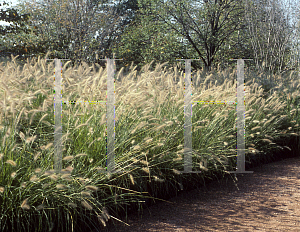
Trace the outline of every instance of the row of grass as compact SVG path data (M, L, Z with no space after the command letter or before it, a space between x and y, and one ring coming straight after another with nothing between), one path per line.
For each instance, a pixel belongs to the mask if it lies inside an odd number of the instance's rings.
M25 65L21 70L13 61L7 63L2 67L0 91L2 101L0 137L0 169L0 231L85 231L103 227L110 221L115 221L132 206L137 204L137 210L142 210L143 202L150 195L154 198L165 197L170 193L214 175L223 175L236 168L236 150L235 107L228 105L193 105L193 171L203 171L199 174L179 174L183 171L184 117L184 86L182 80L183 73L176 70L162 70L162 66L158 66L154 71L149 71L149 65L138 75L133 68L127 76L123 76L116 86L115 160L117 170L124 173L107 175L99 172L105 168L106 154L106 106L96 105L91 106L63 105L63 116L62 121L64 137L63 168L62 173L56 173L53 166L54 142L53 73L54 66L46 63L39 58L38 62ZM299 134L299 81L293 72L284 77L277 77L277 85L263 82L259 88L254 77L266 80L263 75L246 71L245 75L247 88L245 137L247 162L263 159L264 155L280 150L292 149L286 144L277 144ZM68 80L69 86L63 88L63 93L66 99L91 100L105 100L106 70L100 69L97 73L84 66L67 69L67 63L63 68L63 72ZM195 73L195 89L193 89L193 101L206 100L235 100L235 70L229 70L210 73ZM176 85L163 81L168 79L168 75L180 79L182 84ZM280 83L285 83L285 88L280 87ZM72 80L77 75L82 78ZM293 149L300 146L298 142ZM85 229L79 226L84 223ZM286 86L290 80L290 87Z

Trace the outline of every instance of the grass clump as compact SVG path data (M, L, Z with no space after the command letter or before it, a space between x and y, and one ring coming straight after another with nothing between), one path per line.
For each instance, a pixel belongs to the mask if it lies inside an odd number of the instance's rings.
M163 70L163 65L158 65L153 72L146 65L139 76L132 66L129 75L122 76L122 70L118 73L115 94L115 161L117 171L123 172L109 175L102 173L106 164L106 105L63 105L63 140L62 169L59 173L54 171L54 140L53 75L54 65L39 58L37 62L24 64L23 70L12 61L1 67L0 80L1 109L0 114L0 149L1 170L0 175L0 228L4 231L76 231L79 222L83 222L92 229L105 226L109 220L118 220L117 215L134 201L139 204L149 190L154 198L164 193L182 188L181 179L196 181L200 178L209 177L217 172L224 174L236 167L236 133L235 129L236 117L235 105L207 105L193 104L192 130L193 144L193 170L203 172L199 174L180 174L183 169L184 119L184 84L183 73L176 69ZM299 80L291 80L290 88L284 88L279 83L287 80L278 76L276 88L278 92L265 90L255 82L255 74L246 69L246 111L245 115L246 147L246 157L249 161L249 154L258 159L267 151L285 148L275 143L299 135ZM85 65L68 69L67 61L63 67L63 86L62 91L63 101L75 100L106 101L106 71L101 68L97 73L93 67ZM204 79L202 72L193 73L193 90L192 101L236 101L236 72L231 70L207 74Z

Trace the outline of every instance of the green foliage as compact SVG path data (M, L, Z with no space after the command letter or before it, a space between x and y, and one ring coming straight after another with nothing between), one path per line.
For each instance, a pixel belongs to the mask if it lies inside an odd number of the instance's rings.
M153 66L154 68L157 63L163 63L169 61L168 67L170 67L174 64L180 63L174 59L181 58L178 51L183 50L183 46L179 45L177 41L177 37L175 33L170 32L166 35L166 29L164 25L158 21L156 17L147 10L139 10L139 17L136 21L132 22L131 26L126 29L125 30L121 37L121 41L118 45L114 47L113 51L117 54L117 57L124 58L125 56L125 61L121 62L120 66L128 66L133 62L134 66L137 65L137 70L140 71L141 67L150 62L154 59Z
M0 37L0 47L1 57L4 57L9 56L10 58L10 54L17 55L22 55L27 52L27 44L22 42L23 43L19 43L22 37L23 39L25 34L34 33L34 30L27 29L26 25L28 22L29 18L29 14L25 14L19 15L17 11L14 9L10 8L6 10L1 9L0 17L0 21L1 20L12 24L8 26L0 26L0 35L5 37ZM15 37L16 33L18 36L16 37L20 40L17 44L16 41L12 41L12 37ZM5 1L2 6L7 5L8 5Z
M105 68L107 63L97 58L113 57L124 60L115 62L117 71L124 67L127 71L132 62L139 72L142 66L154 60L153 67L158 63L168 62L167 68L181 63L175 59L202 59L191 63L194 72L204 67L224 67L234 66L234 62L228 62L231 58L236 59L240 58L249 59L255 58L249 31L244 20L244 3L240 1L220 1L210 2L206 1L201 5L192 0L183 0L175 3L156 0L135 0L119 2L112 7L116 15L123 17L122 21L119 25L113 21L111 25L115 24L117 29L109 32L109 37L95 38L90 35L81 38L78 46L72 50L68 49L72 39L69 28L71 24L67 20L63 19L50 28L51 34L40 33L45 26L31 21L29 14L33 18L38 13L27 14L18 30L6 29L5 33L10 32L10 42L1 43L1 54L10 56L10 54L19 55L18 59L24 60L28 57L34 57L45 54L50 51L49 59L60 58L67 58L72 60L71 65L80 64L82 60L89 64L96 63ZM61 1L51 5L51 12L68 6L67 1ZM16 19L20 20L23 18L17 14L16 10L10 10L7 16L7 20ZM108 3L108 1L102 1L94 0L89 7L94 6L103 9L102 3ZM45 7L38 16L41 21L45 20L46 14ZM21 13L27 12L28 5L18 6ZM285 63L289 63L291 48L285 55ZM249 61L249 66L254 67L256 62ZM74 37L79 38L80 32ZM100 22L97 27L103 27ZM56 17L51 13L50 18ZM109 21L102 21L103 25ZM189 8L190 4L196 7ZM90 24L95 28L94 22ZM82 49L86 46L87 50Z

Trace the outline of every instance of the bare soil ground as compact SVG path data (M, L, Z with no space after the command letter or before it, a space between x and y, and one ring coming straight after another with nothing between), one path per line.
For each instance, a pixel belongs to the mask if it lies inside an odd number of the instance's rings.
M144 231L162 231L166 232L185 231L291 231L300 231L300 157L295 157L253 168L254 174L237 174L238 181L236 183L230 178L212 182L201 189L196 189L189 192L184 192L177 197L169 200L172 203L162 202L158 203L145 209L143 215L139 217L136 213L129 215L127 221L125 218L121 219L131 225L127 226L117 221L115 226L111 224L104 230L99 231L115 232Z

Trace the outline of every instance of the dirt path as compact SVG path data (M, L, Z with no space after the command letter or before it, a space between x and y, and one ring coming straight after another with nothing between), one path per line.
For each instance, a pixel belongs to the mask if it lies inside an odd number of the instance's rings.
M300 157L283 160L278 162L266 164L261 167L252 168L253 174L237 174L238 181L236 186L232 179L225 180L213 182L208 185L204 189L194 190L187 193L182 193L178 197L170 199L174 204L164 202L160 202L155 205L145 209L141 219L136 215L130 215L127 221L130 227L118 222L116 227L108 227L106 231L110 232L143 231L163 231L167 232L176 231L260 231L300 231Z

